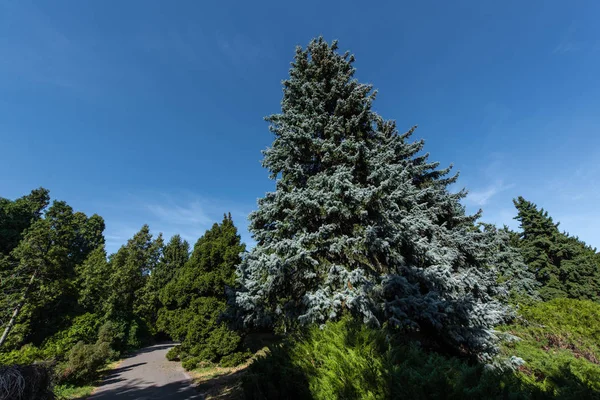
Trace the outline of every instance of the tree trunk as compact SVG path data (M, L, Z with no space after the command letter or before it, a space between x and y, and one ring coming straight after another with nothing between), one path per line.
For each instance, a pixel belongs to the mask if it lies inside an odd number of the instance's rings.
M29 283L24 292L20 302L16 306L11 318L2 335L0 339L0 347L3 345L7 337L15 323L16 319L22 308L27 298L29 292L34 282L37 272L38 271L34 271L29 282Z

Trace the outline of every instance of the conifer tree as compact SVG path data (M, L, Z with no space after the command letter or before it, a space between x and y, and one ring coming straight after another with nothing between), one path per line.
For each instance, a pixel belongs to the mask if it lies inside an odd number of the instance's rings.
M14 343L29 341L39 345L45 338L67 326L71 318L78 313L78 296L76 272L77 266L83 262L94 248L103 245L104 220L96 215L89 217L80 212L76 212L63 201L54 201L42 218L35 221L25 232L17 247L9 255L12 260L10 269L2 271L5 286L13 288L12 296L7 296L1 301L5 304L11 304L15 307L14 318L8 322L10 331L13 324L19 324L17 337Z
M110 266L107 260L107 255L104 246L100 246L92 251L88 257L78 269L79 298L79 302L85 311L96 313L102 313L110 291L110 284L111 271Z
M148 226L144 225L117 253L111 256L110 267L113 272L110 278L110 292L107 304L107 313L110 318L122 317L128 319L134 314L142 318L144 306L142 293L146 285L149 276L159 260L162 244L162 240L160 236L154 241Z
M183 267L178 269L175 276L166 286L160 297L166 308L162 317L167 327L167 331L173 338L182 342L181 347L183 353L199 360L217 361L237 349L241 340L240 336L221 321L221 316L227 308L226 288L233 285L235 281L235 267L240 261L240 254L245 250L230 215L226 215L220 224L215 223L197 242L189 259Z
M559 223L555 223L544 209L538 209L535 204L520 197L513 201L518 213L515 219L519 221L521 230L518 243L522 254L530 270L541 285L540 294L543 300L548 300L559 297L566 297L580 299L600 300L600 258L596 251L578 239L558 230Z
M466 192L451 193L447 188L458 176L448 176L450 168L438 169L438 163L429 161L428 154L422 154L424 141L409 142L414 129L399 135L393 121L384 120L371 109L376 94L369 85L359 83L354 77L353 55L337 53L337 42L330 44L320 38L311 42L306 49L297 48L288 79L284 81L282 112L266 118L276 139L264 153L263 165L276 181L276 190L258 201L258 210L250 215L251 229L257 244L238 267L239 287L235 303L243 311L245 324L253 326L276 325L285 330L296 325L339 318L344 311L349 311L373 323L389 322L401 329L412 330L436 342L478 353L483 359L495 349L492 327L503 320L507 312L500 300L503 291L497 282L497 273L489 256L495 236L474 226L478 215L468 216L460 202Z
M12 250L17 246L27 228L34 222L41 218L44 210L49 204L49 190L42 188L31 190L31 193L13 201L4 198L0 198L0 254L9 255Z

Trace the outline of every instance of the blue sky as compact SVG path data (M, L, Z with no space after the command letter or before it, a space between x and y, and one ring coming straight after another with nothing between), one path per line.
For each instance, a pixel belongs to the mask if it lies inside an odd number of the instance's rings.
M600 248L600 97L600 24L600 3L595 1L548 1L292 2L108 1L84 2L0 0L0 197L16 198L41 185L50 189L53 198L65 200L78 210L104 216L108 251L114 251L145 223L168 236L178 232L193 243L222 214L230 210L246 241L250 241L246 219L259 197L275 186L258 162L272 138L262 117L280 110L281 80L285 79L296 45L305 45L314 35L339 40L341 49L355 53L358 80L372 83L380 91L374 109L404 128L419 124L415 137L424 138L432 159L454 164L461 173L460 185L471 190L465 203L470 210L484 209L484 220L516 227L511 199L521 195L547 209L564 229Z

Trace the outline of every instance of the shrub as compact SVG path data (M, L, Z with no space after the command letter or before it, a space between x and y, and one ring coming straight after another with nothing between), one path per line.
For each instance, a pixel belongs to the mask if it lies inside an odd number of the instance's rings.
M121 347L118 345L121 345L125 336L126 327L124 323L108 320L100 328L98 334L98 342L104 342L108 343L111 347L116 348Z
M109 344L105 342L102 342L92 345L79 342L71 349L66 363L59 367L59 377L60 381L75 383L88 382L96 378L101 367L105 365L107 361L111 358L112 354Z
M240 335L226 326L226 324L222 323L212 329L206 328L200 328L196 329L192 327L189 328L189 333L179 349L180 357L188 356L197 358L202 361L213 362L219 362L222 357L235 353L243 342ZM203 321L197 321L199 325Z
M182 365L185 370L191 370L195 369L202 360L198 357L189 357L184 360L183 359Z
M166 357L169 361L179 361L180 353L180 346L176 346L172 348L167 352Z
M61 361L67 356L69 352L77 343L81 341L85 343L92 343L96 341L98 329L101 321L96 314L87 313L73 319L72 324L69 328L58 332L51 337L44 341L43 346L44 351L47 357L51 357Z
M267 355L260 357L249 366L247 375L243 379L244 391L247 399L276 399L280 398L299 399L388 399L393 398L422 399L442 398L449 399L513 399L528 398L533 390L528 384L517 380L511 371L490 370L479 364L471 364L464 360L425 351L415 345L394 343L384 330L371 329L351 320L346 319L339 322L327 323L323 329L312 327L302 339L284 342L271 348Z
M222 357L219 363L221 367L228 368L238 366L246 361L253 355L249 352L237 352Z
M570 299L555 299L551 301L520 308L521 320L517 323L501 329L521 339L504 344L503 352L508 355L515 354L524 359L526 363L520 368L517 375L520 380L533 386L549 396L557 396L561 398L588 398L594 393L600 393L600 305L594 302Z
M45 360L47 358L44 351L36 347L31 344L27 344L22 347L18 350L13 350L9 352L4 353L0 353L0 365L4 365L6 366L18 364L23 365L31 364L37 361Z

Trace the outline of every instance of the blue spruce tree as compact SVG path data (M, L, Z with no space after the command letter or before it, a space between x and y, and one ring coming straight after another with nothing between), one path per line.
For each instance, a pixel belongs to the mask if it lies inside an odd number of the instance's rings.
M258 201L258 210L251 214L251 230L258 245L244 258L237 271L240 288L236 295L237 306L242 310L245 324L252 326L275 326L285 332L298 324L319 323L338 318L346 310L373 324L386 323L418 335L429 342L455 349L463 349L484 359L496 349L493 326L503 321L509 311L502 301L507 291L499 284L493 256L497 232L475 227L478 215L468 216L460 202L467 192L451 193L447 187L456 181L457 175L449 176L450 168L441 169L422 152L424 141L410 142L414 128L400 135L393 121L384 120L371 109L376 94L370 85L359 83L354 77L353 56L348 53L339 54L336 41L330 45L320 37L312 41L306 49L297 48L288 79L284 81L282 112L266 118L275 137L271 147L264 151L263 165L276 181L276 190Z

